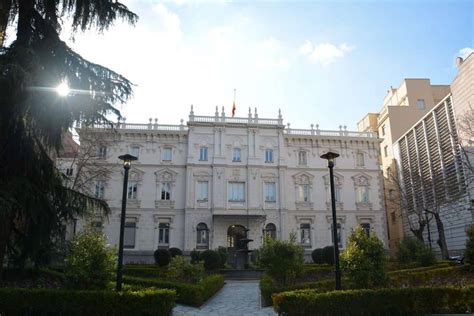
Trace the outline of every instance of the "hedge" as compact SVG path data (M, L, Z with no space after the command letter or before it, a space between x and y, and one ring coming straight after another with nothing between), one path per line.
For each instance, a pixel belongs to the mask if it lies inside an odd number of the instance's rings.
M155 267L139 267L125 266L123 270L123 274L125 275L144 278L158 278L163 277L165 276L167 271L157 266Z
M170 315L175 304L176 294L174 290L158 289L151 289L118 293L114 291L80 291L37 289L11 288L4 288L0 290L0 314L3 316L16 315L14 316L25 315L46 315L50 316L61 315L108 315L118 316L125 315Z
M401 272L393 273L389 274L391 281L391 285L397 287L414 287L422 285L429 285L428 282L445 283L455 279L454 276L461 276L465 275L469 273L474 274L474 272L468 264L463 266L456 266L434 269L411 272ZM446 281L442 281L443 278Z
M224 277L221 275L213 275L205 278L196 284L191 284L167 281L161 280L156 278L152 279L147 279L128 276L124 276L123 279L124 283L134 286L143 287L141 288L151 287L171 289L175 290L177 295L177 302L181 304L196 306L201 306L205 301L211 297L224 286Z
M279 314L291 316L306 315L322 315L326 316L339 315L421 315L437 313L468 313L474 311L474 285L467 288L415 288L393 289L363 290L335 291L324 293L319 293L313 290L305 290L277 293L272 296L274 308Z

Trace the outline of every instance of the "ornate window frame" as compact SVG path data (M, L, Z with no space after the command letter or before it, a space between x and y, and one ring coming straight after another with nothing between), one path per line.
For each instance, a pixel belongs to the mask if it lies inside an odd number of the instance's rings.
M176 183L178 172L168 168L164 168L159 170L154 173L156 178L156 191L155 208L162 208L173 209L175 205L175 201L174 190ZM164 183L169 183L171 191L169 200L161 200L161 193Z
M355 201L356 209L359 210L372 210L373 205L371 201L370 200L370 195L371 181L372 177L364 173L360 173L351 177L353 179L354 185ZM364 187L367 193L367 201L357 201L358 189Z
M334 175L334 186L336 191L335 194L337 197L337 192L339 192L339 200L336 200L336 205L337 209L342 210L343 210L344 206L343 199L343 191L344 177L340 174L335 172ZM323 181L325 186L326 194L326 206L327 210L331 210L331 202L330 181L329 174L325 174L323 177Z
M292 176L294 182L295 188L295 202L297 210L304 209L313 209L314 204L312 195L314 175L310 174L309 172L303 171ZM299 200L299 196L298 192L301 186L308 185L309 191L308 201L303 201Z

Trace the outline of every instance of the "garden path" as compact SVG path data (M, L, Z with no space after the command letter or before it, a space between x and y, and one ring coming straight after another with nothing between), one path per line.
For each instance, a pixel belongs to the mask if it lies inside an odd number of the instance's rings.
M265 316L276 315L272 307L261 308L260 297L259 281L236 281L226 280L225 286L211 299L199 308L191 307L178 304L173 311L173 316L191 316L206 315L213 316L234 315Z

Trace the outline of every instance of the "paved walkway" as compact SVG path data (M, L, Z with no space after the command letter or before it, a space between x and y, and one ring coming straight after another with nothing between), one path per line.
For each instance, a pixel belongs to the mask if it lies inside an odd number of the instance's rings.
M196 308L182 305L178 305L174 308L173 313L174 316L188 316L207 315L211 316L232 315L240 315L265 316L276 315L272 307L261 308L260 303L260 291L258 281L234 281L226 280L225 286L211 299L199 308Z

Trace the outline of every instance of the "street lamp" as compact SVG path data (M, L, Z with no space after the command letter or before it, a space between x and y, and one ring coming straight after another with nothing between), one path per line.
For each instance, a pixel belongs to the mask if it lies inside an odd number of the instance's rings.
M334 251L335 270L336 284L336 290L341 290L341 275L339 261L339 246L337 240L337 226L336 209L336 205L334 185L334 179L333 170L335 159L340 155L332 152L328 152L320 156L322 159L326 159L328 162L328 166L330 174L331 201L332 209L332 218L333 220L332 227Z
M133 156L129 154L125 154L118 157L119 159L123 161L123 166L125 171L124 174L123 190L121 215L120 230L119 246L118 255L118 260L116 282L116 290L121 292L122 288L122 277L123 255L124 231L125 222L126 214L126 204L128 184L128 178L129 170L131 167L131 162L137 160L137 157Z

